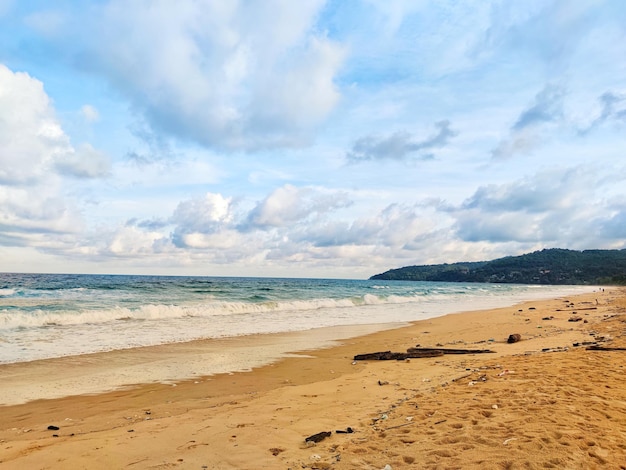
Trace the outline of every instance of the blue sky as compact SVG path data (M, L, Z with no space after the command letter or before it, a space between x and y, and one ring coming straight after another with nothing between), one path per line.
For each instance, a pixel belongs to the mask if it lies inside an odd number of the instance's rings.
M163 0L36 1L0 0L0 271L114 273L365 278L388 269L407 265L491 259L552 247L626 249L626 5L622 0L532 1L372 1L273 0L228 2L204 0L175 2Z

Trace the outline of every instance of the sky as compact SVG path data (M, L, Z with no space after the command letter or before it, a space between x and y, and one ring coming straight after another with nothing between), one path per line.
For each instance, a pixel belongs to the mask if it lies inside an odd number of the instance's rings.
M626 249L626 3L621 0L349 0L333 1L311 0L91 0L0 0L0 272L32 272L362 278L401 266L487 260L548 248L589 249Z

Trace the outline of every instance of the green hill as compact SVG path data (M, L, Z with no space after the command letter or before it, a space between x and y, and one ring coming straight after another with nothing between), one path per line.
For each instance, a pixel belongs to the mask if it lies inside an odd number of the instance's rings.
M581 284L602 285L626 285L626 250L592 250L578 251L563 249L546 249L519 256L506 257L490 261L478 262L462 262L449 264L410 266L391 270L373 276L369 279L378 280L429 281L538 284L551 285L577 285Z

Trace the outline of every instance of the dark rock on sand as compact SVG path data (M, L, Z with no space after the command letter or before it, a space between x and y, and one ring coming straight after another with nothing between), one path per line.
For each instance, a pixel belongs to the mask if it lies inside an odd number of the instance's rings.
M326 438L331 436L331 432L330 432L323 431L305 438L305 442L312 442L316 443L320 442Z
M521 335L519 334L512 334L508 336L507 343L510 343L508 344L515 343L521 341Z
M353 428L349 427L347 427L346 430L336 430L335 432L340 434L347 433L352 433L354 432Z

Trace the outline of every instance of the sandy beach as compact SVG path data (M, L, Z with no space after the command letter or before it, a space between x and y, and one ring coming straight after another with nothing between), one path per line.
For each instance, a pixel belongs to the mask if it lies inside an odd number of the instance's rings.
M609 288L595 293L543 301L536 301L494 310L454 314L328 344L312 351L285 340L289 335L266 336L258 341L283 341L298 353L253 370L158 384L143 384L98 394L99 379L124 367L128 370L158 367L158 358L173 353L166 348L153 348L0 366L0 402L11 403L23 392L43 395L56 385L60 397L0 406L0 467L8 469L261 469L402 469L518 469L626 469L626 351L612 348L626 348L626 288ZM354 355L387 350L402 352L414 346L493 350L483 354L447 354L437 357L384 361L353 361ZM183 361L197 361L206 346L232 353L250 346L243 338L177 347L176 354ZM304 440L322 431L330 433L317 443ZM510 334L520 334L521 342L506 343ZM84 385L91 380L94 389L80 389ZM587 349L595 345L606 349Z

